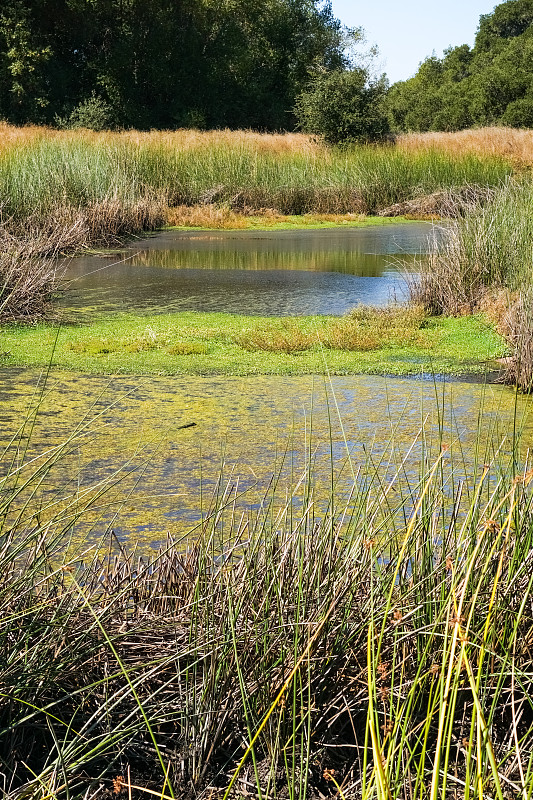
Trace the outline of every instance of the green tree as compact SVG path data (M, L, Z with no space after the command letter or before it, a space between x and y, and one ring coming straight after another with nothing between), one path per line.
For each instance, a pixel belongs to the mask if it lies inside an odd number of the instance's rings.
M291 127L296 123L292 110L296 97L306 85L310 68L319 63L329 70L343 67L346 62L341 24L333 16L330 3L315 0L165 0L4 0L0 14L0 115L13 122L53 121L54 117L80 119L80 108L85 119L93 97L112 110L112 117L118 125L142 127L172 127L191 124L247 126L269 129Z
M363 141L376 141L384 138L389 132L388 120L384 107L384 99L388 85L384 76L371 80L366 69L355 67L349 70L322 71L317 73L308 88L299 95L296 106L296 113L302 130L321 135L329 143L339 143Z
M529 127L533 124L531 111L533 91L533 0L508 0L495 8L493 14L482 15L473 50L466 45L446 50L443 59L432 57L423 62L415 76L408 81L397 83L391 88L388 99L388 106L392 127L397 130L456 130L474 125L501 124Z

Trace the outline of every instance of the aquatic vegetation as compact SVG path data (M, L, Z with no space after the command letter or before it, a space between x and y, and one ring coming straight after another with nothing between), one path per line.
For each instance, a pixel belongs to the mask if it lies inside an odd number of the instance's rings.
M56 367L95 373L230 375L324 373L325 367L333 374L367 373L409 375L432 370L447 374L485 372L491 359L508 354L507 344L482 314L460 318L426 317L419 307L394 306L387 309L358 309L343 317L261 317L215 313L183 312L179 314L139 315L117 312L106 318L95 317L80 324L41 324L33 326L5 326L1 329L2 349L0 364L10 366L45 366L51 357Z
M460 798L528 796L533 789L529 765L533 748L533 693L531 652L533 576L530 557L533 546L531 475L530 462L519 463L517 441L503 449L498 438L483 444L485 429L480 427L467 472L462 444L424 426L410 445L417 451L417 469L405 471L405 446L377 458L369 449L366 459L357 462L345 447L343 469L352 484L348 495L339 492L332 453L330 488L325 503L315 497L313 442L305 441L306 463L290 485L280 485L279 471L259 499L255 487L243 494L252 501L244 513L235 513L242 491L233 478L220 481L186 540L167 539L152 557L141 556L108 532L101 542L79 554L68 547L71 525L89 511L90 492L66 496L51 520L27 503L21 515L8 512L19 504L21 482L43 481L63 448L26 465L9 466L2 479L0 570L0 643L2 647L0 717L3 792L6 800L80 797L98 799L126 791L145 796L192 798L201 793L216 800L242 796L328 796L339 786L344 797L441 797L451 793Z

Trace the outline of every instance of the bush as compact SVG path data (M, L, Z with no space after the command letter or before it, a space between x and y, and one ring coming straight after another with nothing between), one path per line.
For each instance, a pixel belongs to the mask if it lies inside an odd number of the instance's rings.
M320 135L330 144L349 142L368 142L382 140L389 134L389 124L384 108L384 100L387 88L386 80L384 76L376 80L369 80L367 69L355 68L349 71L337 71L317 74L307 90L299 95L295 109L300 128L306 132Z
M90 97L80 102L78 106L74 108L68 117L64 118L56 118L56 122L58 127L71 129L84 128L96 131L111 129L116 127L116 121L115 114L111 106L99 96L93 93Z

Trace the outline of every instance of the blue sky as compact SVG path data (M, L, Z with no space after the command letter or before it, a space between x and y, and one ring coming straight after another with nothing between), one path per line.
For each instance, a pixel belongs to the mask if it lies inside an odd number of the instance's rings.
M419 63L434 51L440 57L444 48L465 43L472 45L481 13L490 13L497 3L492 0L447 0L443 2L432 2L428 0L358 0L332 0L333 14L349 27L361 27L365 30L368 45L376 44L380 50L379 62L381 66L380 72L386 72L391 83L411 77L417 70Z

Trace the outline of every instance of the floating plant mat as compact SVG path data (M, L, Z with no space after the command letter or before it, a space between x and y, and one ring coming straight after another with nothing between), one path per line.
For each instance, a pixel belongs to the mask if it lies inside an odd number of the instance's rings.
M226 495L225 504L235 513L261 511L268 486L271 494L283 504L290 486L299 485L290 504L298 508L311 491L318 508L323 510L332 491L341 500L374 480L381 487L399 471L399 485L415 487L425 463L438 456L443 442L449 449L443 462L448 470L447 489L453 495L461 478L472 474L494 459L509 464L515 415L522 432L521 453L525 453L533 434L528 398L518 397L506 386L356 376L327 379L322 377L176 378L104 378L65 373L51 373L40 397L39 374L34 370L3 369L0 396L1 445L8 448L3 458L3 474L10 464L26 462L58 445L96 416L78 438L71 441L55 467L45 475L31 502L46 505L78 494L83 505L87 488L109 478L115 485L100 498L91 514L93 526L73 520L74 539L101 534L107 527L145 549L158 546L168 532L178 537L195 527L208 512L214 494ZM16 436L30 405L40 407L36 420Z
M403 272L416 270L415 258L428 250L428 237L440 233L428 223L408 223L381 227L287 231L167 231L135 243L120 255L113 253L87 256L70 261L66 278L72 281L63 303L68 309L106 313L118 309L153 313L171 311L218 311L243 314L279 315L342 314L357 304L385 305L394 297L401 298L405 290Z

